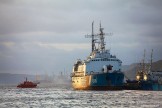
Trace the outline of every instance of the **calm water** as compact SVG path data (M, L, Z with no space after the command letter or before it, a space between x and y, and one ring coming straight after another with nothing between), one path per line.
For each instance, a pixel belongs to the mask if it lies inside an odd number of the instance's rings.
M0 108L127 108L138 108L136 107L145 108L162 108L162 92L152 91L132 91L128 90L118 91L77 91L70 89L72 88L66 88L55 87L51 88L41 88L27 89L7 88L0 88Z

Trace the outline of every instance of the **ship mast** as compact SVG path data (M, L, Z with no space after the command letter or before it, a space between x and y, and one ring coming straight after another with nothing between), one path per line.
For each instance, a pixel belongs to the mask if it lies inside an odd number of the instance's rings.
M143 57L144 55L143 62L143 72L144 74L146 70L145 69L145 56L146 50L144 50L144 53Z
M100 30L99 28L100 31L100 35L99 33L100 39L100 50L103 51L105 50L105 46L104 37L105 33L103 33L104 28L101 27L101 21L100 24Z
M152 66L153 58L153 48L151 52L151 56L150 67L150 72L152 70Z
M103 51L101 52L105 51L105 41L104 43L105 36L104 38L105 34L103 31L105 29L101 27L101 21L100 23L99 34L94 34L94 30L93 25L94 27L94 20L92 23L92 31L91 35L85 35L86 38L92 38L91 42L92 41L91 45L92 43L91 47L93 48L91 49L93 53L94 50ZM113 34L111 33L107 34L106 35L110 36ZM97 49L95 45L96 45L97 42L98 43L98 47Z
M91 33L92 39L92 52L93 52L95 48L95 44L94 41L95 43L94 37L94 33L93 29L94 21L92 23L92 35Z

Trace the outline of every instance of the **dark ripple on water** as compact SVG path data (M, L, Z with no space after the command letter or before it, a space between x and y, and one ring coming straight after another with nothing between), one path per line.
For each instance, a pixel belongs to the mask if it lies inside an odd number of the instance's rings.
M158 91L133 91L129 90L117 91L77 91L73 90L70 88L41 88L27 89L7 88L0 88L0 108L119 108L117 107L124 108L138 108L136 107L144 108L148 108L146 107L153 108L162 108L162 102L161 104L162 98L162 92Z

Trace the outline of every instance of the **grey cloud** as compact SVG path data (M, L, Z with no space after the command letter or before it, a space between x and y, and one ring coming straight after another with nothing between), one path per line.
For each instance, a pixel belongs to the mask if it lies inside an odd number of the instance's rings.
M112 19L113 14L116 12L116 15L121 13L116 10L122 8L122 5L119 4L123 2L116 2L103 0L102 2L98 1L73 1L72 3L67 1L62 2L60 1L49 1L45 2L41 1L24 1L24 2L16 0L16 3L6 5L2 4L1 5L0 13L2 17L1 16L0 21L3 26L0 26L0 33L2 34L19 32L38 31L47 31L64 32L66 33L70 31L70 32L79 31L85 28L89 29L84 25L90 24L88 23L95 19L101 20L103 19L102 17L106 15L106 18L111 17ZM117 9L113 6L117 4Z
M15 70L24 71L22 70L31 71L58 71L64 68L69 68L70 72L74 61L78 58L86 58L91 50L87 50L77 49L74 51L68 51L60 50L56 48L51 49L45 48L40 47L34 44L34 42L51 43L56 43L60 44L67 43L89 43L91 39L85 39L83 35L91 33L91 23L94 19L95 23L95 33L99 32L98 31L98 26L101 19L102 24L105 29L105 32L114 32L111 43L108 36L106 40L108 44L107 47L111 46L112 53L118 55L116 56L123 60L123 64L128 64L140 60L144 49L148 50L155 49L155 60L161 59L162 52L161 48L162 34L161 30L162 26L162 16L161 7L162 3L161 0L135 0L127 0L123 1L117 0L116 1L112 0L88 0L73 0L70 2L66 0L65 1L55 0L1 0L0 3L0 61L0 71ZM2 44L4 42L12 42L16 44L12 46L7 47Z
M155 1L149 0L142 0L141 2L145 5L149 7L152 7L158 9L162 9L161 5L162 3L162 1L160 0L153 0Z
M23 49L19 50L20 48L20 46L18 46L14 47L14 49L5 48L3 52L5 53L5 56L1 57L0 58L1 62L0 63L0 72L10 71L12 74L12 70L22 71L23 73L24 69L26 72L35 72L42 73L46 72L49 73L53 72L57 73L63 70L63 68L65 68L69 71L71 71L72 67L73 63L77 58L78 53L79 54L83 54L85 57L85 54L87 51L76 50L71 52L68 52L56 49L49 49L38 47L39 46L29 45L27 49ZM18 47L18 49L16 48ZM69 68L70 66L71 68Z
M1 0L0 3L1 4L11 4L15 2L15 0Z
M35 1L23 2L18 1L15 3L11 4L1 4L0 11L1 16L0 21L1 22L0 31L1 34L20 32L37 31L51 31L62 32L75 31L80 29L75 25L78 25L78 22L84 22L81 20L79 20L78 16L80 15L80 11L75 11L76 5L73 6L72 7L70 2L63 2L63 3L59 1L57 2L49 1L49 3L43 2L33 2ZM71 10L69 12L67 8L66 10L66 6L68 9L70 6ZM52 6L48 7L49 4L50 6L52 3ZM58 3L59 7L57 6ZM79 24L82 25L82 23ZM63 7L63 11L62 9Z

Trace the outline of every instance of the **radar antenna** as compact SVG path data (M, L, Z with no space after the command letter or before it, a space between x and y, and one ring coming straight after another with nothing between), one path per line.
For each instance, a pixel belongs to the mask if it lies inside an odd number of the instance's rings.
M105 44L104 40L105 36L104 38L105 33L103 33L104 28L101 27L101 21L100 23L100 35L99 33L100 39L100 49L101 51L105 50Z
M93 52L95 48L95 44L94 35L93 24L94 26L94 20L92 23L92 36L91 34L92 38L92 52Z
M85 35L86 38L92 38L92 53L94 50L98 50L103 52L105 49L105 45L106 45L104 41L105 37L104 38L105 35L110 36L113 34L111 33L106 34L102 31L105 29L101 27L101 21L100 24L100 28L99 29L100 33L98 34L94 34L94 28L93 30L94 22L93 20L92 25L92 34L90 35ZM98 43L98 49L96 49L96 43ZM100 39L99 40L99 41L96 40Z

